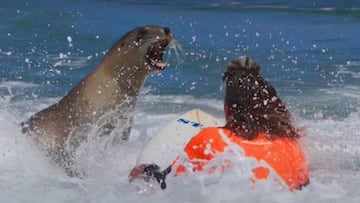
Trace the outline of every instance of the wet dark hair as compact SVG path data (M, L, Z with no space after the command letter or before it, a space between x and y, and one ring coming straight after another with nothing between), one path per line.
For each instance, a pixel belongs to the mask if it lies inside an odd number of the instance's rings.
M236 134L252 140L259 132L263 132L271 139L278 137L284 137L297 138L301 136L298 129L293 125L292 116L286 108L284 102L281 101L272 85L259 75L260 65L249 57L247 56L233 60L228 64L227 69L223 75L223 80L226 86L224 103L225 107L230 111L230 118L225 127L230 129Z

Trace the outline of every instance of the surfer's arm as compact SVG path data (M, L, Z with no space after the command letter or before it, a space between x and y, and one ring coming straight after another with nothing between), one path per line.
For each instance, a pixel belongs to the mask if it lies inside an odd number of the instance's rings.
M130 183L133 179L142 178L146 181L150 177L155 178L160 185L163 190L166 186L165 182L166 175L170 173L171 171L175 171L175 176L185 172L186 170L185 165L190 165L193 171L202 171L206 167L208 162L213 159L214 155L219 151L223 151L224 145L220 144L221 145L211 146L210 149L208 144L215 140L217 141L220 139L213 135L217 135L218 128L205 128L192 138L185 147L184 151L186 154L186 160L184 161L180 159L180 156L172 162L172 164L164 170L160 172L160 168L155 164L143 164L133 168L129 176ZM222 150L218 150L221 148ZM164 185L160 184L164 183Z
M185 172L185 168L182 163L179 158L174 160L172 164L164 170L160 172L160 167L155 164L142 164L137 166L132 169L129 175L129 183L136 179L143 179L146 183L152 178L156 179L162 189L166 189L165 179L167 174L168 174L173 170L175 170L175 175ZM191 160L197 158L197 157L202 159L201 154L202 149L195 149L190 152L190 148L194 146L194 144L200 142L201 136L197 136L201 134L201 132L192 138L183 150L187 153L187 157L188 159L184 162L189 162L197 169L201 170L203 166L201 162L193 161Z
M161 189L166 189L166 185L165 181L167 174L169 174L171 171L171 166L167 167L165 170L161 171L159 166L155 164L141 164L141 165L134 167L131 171L129 175L129 182L131 182L136 179L142 179L146 182L149 182L151 178L152 179L155 179L159 184Z

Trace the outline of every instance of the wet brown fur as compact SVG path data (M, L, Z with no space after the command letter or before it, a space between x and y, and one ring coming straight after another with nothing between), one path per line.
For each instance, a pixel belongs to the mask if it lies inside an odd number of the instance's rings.
M28 120L22 124L24 133L28 133L42 148L58 162L63 162L64 146L70 135L76 139L79 135L78 143L82 140L81 136L86 136L86 132L82 131L94 125L108 112L115 112L112 118L101 123L104 132L110 133L119 122L125 124L123 132L119 136L118 141L125 140L129 138L135 105L141 89L148 75L159 69L153 64L149 63L149 57L162 57L161 48L165 49L166 45L172 40L172 34L168 28L157 26L146 26L137 28L129 32L117 41L104 57L101 63L75 87L57 103L35 114ZM155 43L160 43L159 48L149 54L149 50Z

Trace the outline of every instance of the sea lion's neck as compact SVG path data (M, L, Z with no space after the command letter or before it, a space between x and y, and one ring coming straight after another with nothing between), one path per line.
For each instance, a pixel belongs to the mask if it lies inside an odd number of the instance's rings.
M131 63L124 63L120 65L106 66L102 66L99 68L104 70L102 71L107 74L104 74L110 77L104 80L96 79L101 83L109 83L109 79L117 88L122 89L122 90L127 89L127 93L131 95L132 96L137 96L140 92L140 90L143 86L146 79L148 75L148 73L144 71L144 65L141 66L137 64ZM93 77L97 77L96 72ZM103 84L98 84L101 85Z
M92 115L95 113L100 116L102 113L120 108L126 109L130 111L135 107L137 98L147 76L144 74L134 73L137 71L133 71L134 67L129 67L127 66L119 68L116 74L111 74L111 67L107 67L100 64L97 68L84 79L60 101L59 105L65 104L69 104L70 109L66 109L66 111L71 111L71 108L77 108L82 114L75 115L83 118L76 120L89 120L89 123L96 116Z
M135 90L134 94L139 94L139 91L143 85L149 73L144 66L144 56L139 56L138 53L134 54L121 49L116 47L114 47L106 54L102 62L99 67L105 74L110 76L115 83L122 88L131 88Z

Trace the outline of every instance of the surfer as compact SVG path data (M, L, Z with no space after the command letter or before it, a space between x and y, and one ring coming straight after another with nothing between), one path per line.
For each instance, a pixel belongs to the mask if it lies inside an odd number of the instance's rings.
M231 160L224 160L223 163L215 167L207 167L216 155L225 151L230 144L238 147L242 149L246 157L255 158L259 163L259 165L252 169L252 175L251 182L255 184L257 180L268 179L271 171L273 171L280 177L278 181L286 184L290 191L300 189L309 183L309 172L306 159L299 144L299 138L303 136L300 130L295 126L291 115L271 84L259 75L260 65L251 58L246 56L234 60L229 63L223 77L225 85L224 111L226 120L225 126L221 127L209 127L202 130L187 143L184 149L188 159L183 162L176 160L165 170L161 172L159 167L155 164L143 164L134 168L129 175L130 182L141 177L146 181L152 178L156 180L160 185L162 189L166 189L165 178L172 170L175 176L185 173L189 168L184 167L190 165L193 172L208 170L207 172L211 173L218 169L225 173L227 168L232 167ZM260 164L260 161L268 163L266 164Z

